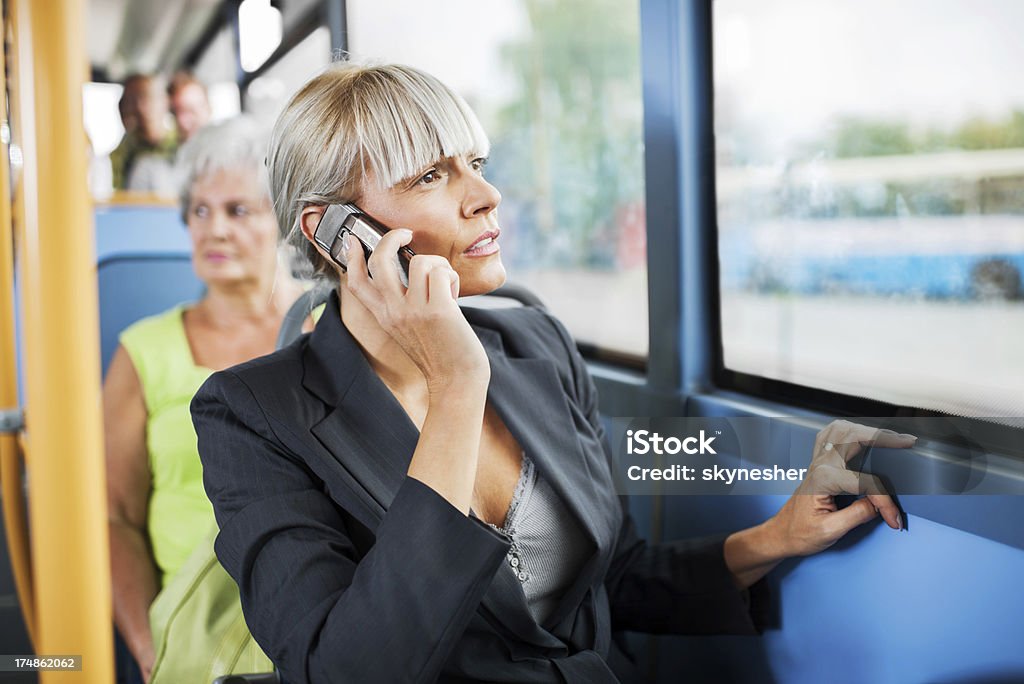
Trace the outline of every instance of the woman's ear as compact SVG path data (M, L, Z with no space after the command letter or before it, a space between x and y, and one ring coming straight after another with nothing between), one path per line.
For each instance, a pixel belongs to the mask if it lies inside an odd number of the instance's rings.
M322 217L325 212L327 207L322 205L312 205L302 209L300 216L300 227L305 238L315 245L314 236L316 230Z

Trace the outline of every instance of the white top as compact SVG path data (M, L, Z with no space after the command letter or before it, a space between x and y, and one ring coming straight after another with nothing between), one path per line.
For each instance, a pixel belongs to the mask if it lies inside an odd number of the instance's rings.
M507 555L507 568L520 580L531 615L540 624L554 611L564 593L572 584L586 559L588 545L585 534L563 502L545 479L540 478L533 461L524 452L520 475L503 527L492 526L512 538L512 545Z

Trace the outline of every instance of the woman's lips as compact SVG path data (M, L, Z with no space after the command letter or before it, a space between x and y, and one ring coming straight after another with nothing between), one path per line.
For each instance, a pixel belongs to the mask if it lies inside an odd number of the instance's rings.
M469 248L462 253L466 256L473 257L489 256L496 253L501 250L497 242L500 231L495 229L494 231L489 231L483 235Z
M211 262L220 263L228 261L230 259L227 255L220 253L208 253L204 255L204 259Z

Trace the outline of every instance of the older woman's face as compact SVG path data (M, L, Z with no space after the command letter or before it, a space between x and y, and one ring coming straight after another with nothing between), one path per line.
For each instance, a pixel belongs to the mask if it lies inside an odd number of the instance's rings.
M443 159L414 177L385 190L376 189L372 178L368 178L357 203L362 210L390 228L407 228L414 231L410 248L418 254L444 255L459 275L462 295L482 294L492 291L504 283L505 271L501 260L498 236L500 232L496 210L502 196L483 176L484 159L471 158Z
M187 220L193 247L192 261L197 276L209 286L265 282L273 279L276 267L277 241L277 224L269 198L257 171L248 169L229 169L212 172L198 177L192 186Z

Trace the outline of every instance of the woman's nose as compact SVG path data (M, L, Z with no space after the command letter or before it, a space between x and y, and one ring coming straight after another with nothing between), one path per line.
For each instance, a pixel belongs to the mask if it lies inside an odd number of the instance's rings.
M482 176L475 172L469 177L466 199L464 203L464 212L467 219L476 216L485 215L496 209L501 201L502 197L499 191Z

